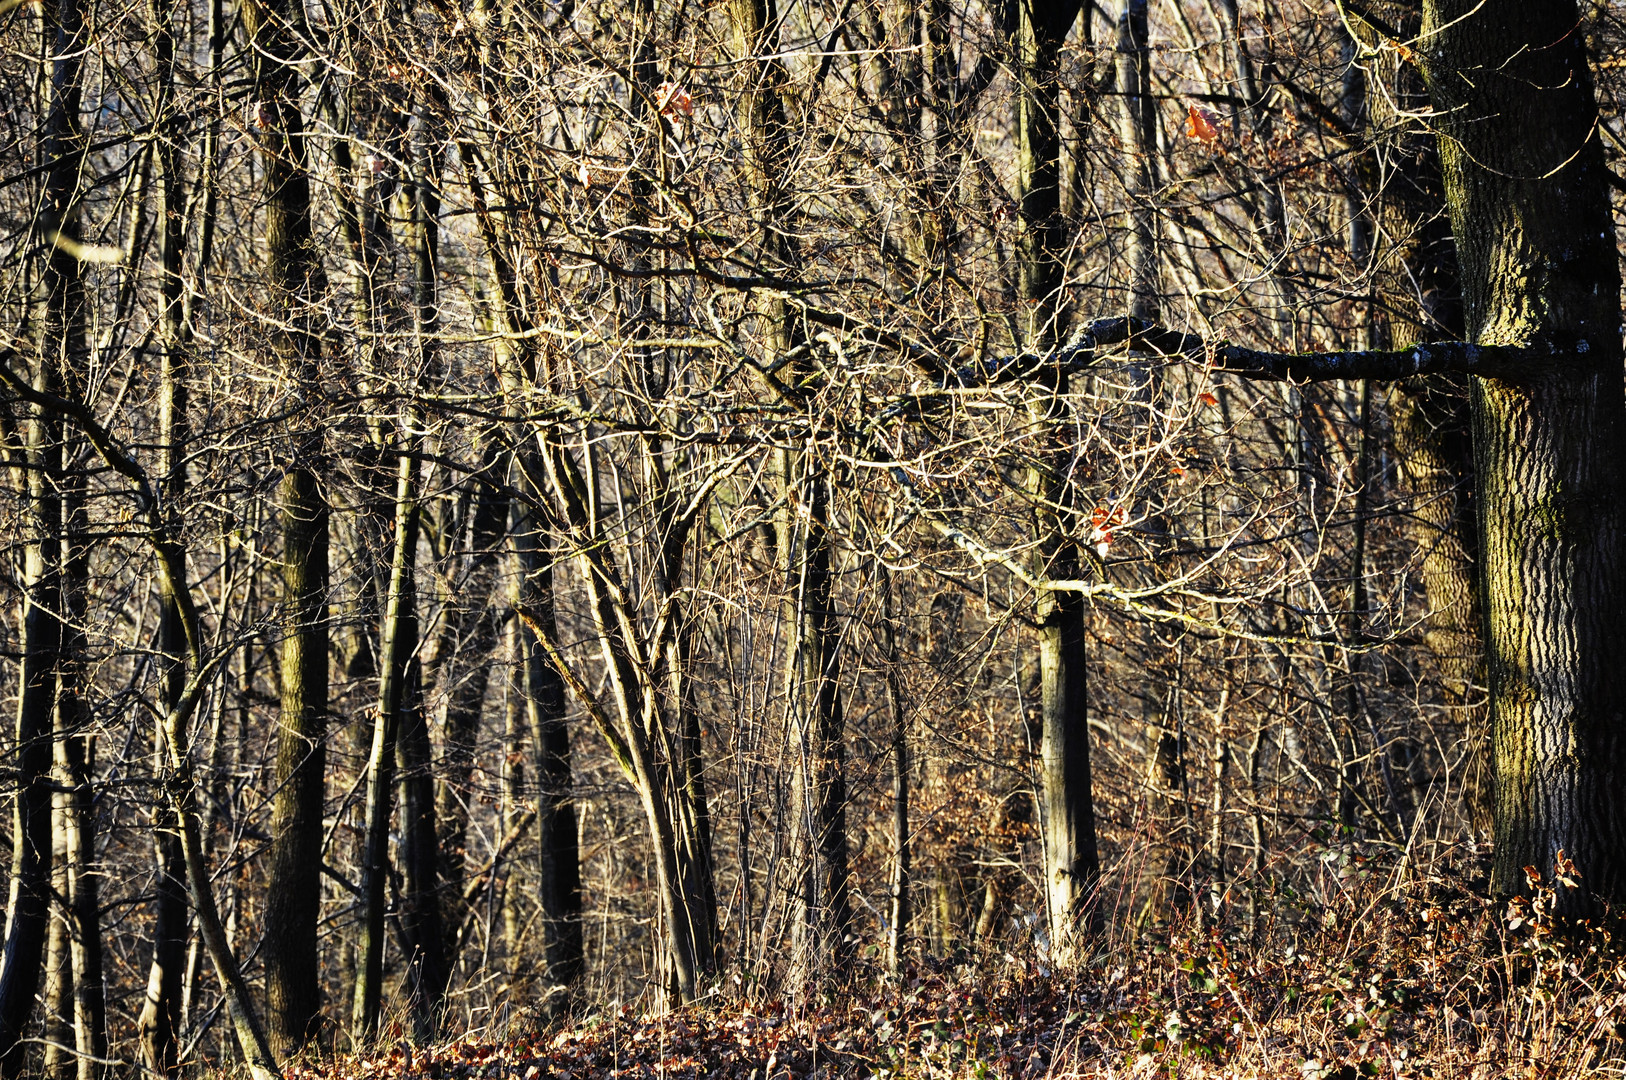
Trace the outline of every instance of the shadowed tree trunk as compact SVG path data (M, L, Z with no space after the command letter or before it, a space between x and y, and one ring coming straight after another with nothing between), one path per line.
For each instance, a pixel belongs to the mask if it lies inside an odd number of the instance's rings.
M447 975L438 890L438 839L436 829L432 751L422 698L420 666L414 657L406 665L401 707L401 726L397 750L400 785L402 894L400 912L402 935L410 951L404 980L416 1038L426 1041L435 1037Z
M512 425L514 448L507 458L516 494L510 509L518 575L509 602L520 624L515 631L524 723L531 737L541 788L538 819L544 879L538 882L538 898L545 924L550 987L576 987L583 969L580 872L569 736L565 725L563 660L555 646L552 537L560 528L546 510L554 472L545 464L546 454L526 449L533 439L523 424ZM513 338L496 344L496 366L506 392L516 395L537 382L537 354L521 342L534 321L529 310L529 294L517 277L505 215L488 206L479 174L470 185L486 250L498 325ZM600 725L622 770L631 777L630 761L619 751L615 736ZM551 994L549 1007L567 1000ZM604 720L604 714L594 709L594 718ZM663 892L663 909L671 897ZM479 152L464 146L476 159Z
M846 771L843 709L839 685L840 670L839 631L833 598L834 575L830 523L831 478L826 467L812 454L785 454L787 509L779 542L787 562L788 653L787 690L798 742L794 808L801 851L801 918L797 925L797 977L806 983L845 973L853 958L846 809ZM791 473L800 464L807 474L799 477Z
M463 917L457 905L463 892L467 858L466 846L470 812L468 784L473 769L485 699L496 654L505 605L498 602L497 570L508 502L485 482L473 484L468 560L461 576L453 585L457 593L443 614L440 683L446 702L442 741L442 760L437 792L436 816L440 853L440 871L451 906L444 913L451 925Z
M318 1034L321 1010L317 933L325 779L328 676L327 592L330 514L314 472L322 441L319 427L295 434L279 493L282 536L282 612L284 627L280 660L280 704L270 877L265 913L267 990L270 1038L278 1055L294 1053ZM311 190L294 60L301 51L297 31L302 12L285 0L249 1L242 10L254 44L257 119L265 186L265 229L269 293L286 329L278 331L277 347L284 376L308 395L317 391L321 339L310 330L311 307L326 286L311 232Z
M40 409L29 416L24 453L30 467L22 517L27 534L23 573L22 655L16 724L17 791L13 819L13 851L4 953L0 961L0 1073L9 1078L22 1075L26 1064L25 1032L39 987L50 906L52 823L51 770L55 703L64 629L62 618L62 425L58 417ZM84 298L81 266L69 247L79 237L81 60L87 35L79 0L62 0L44 20L51 81L41 156L47 168L37 224L48 254L41 279L42 319L33 387L48 394L60 391L62 371L82 359L85 347Z
M70 994L67 1015L73 1031L69 1046L73 1072L83 1080L93 1080L104 1072L108 1050L97 858L89 708L85 700L85 666L89 581L88 523L84 511L84 442L75 429L66 428L64 443L64 477L62 538L64 623L62 660L59 665L54 750L60 807L59 822L65 908L63 919L67 932Z
M877 561L875 580L881 594L880 640L892 730L891 763L893 783L891 833L893 858L888 919L887 960L889 973L896 977L902 972L910 937L912 912L910 901L911 869L909 748L908 744L909 716L902 689L891 574L884 564Z
M566 721L564 684L532 630L516 634L521 660L520 699L536 772L540 864L538 868L537 897L541 910L546 962L546 1007L554 1013L567 1004L583 973L582 899L570 737ZM518 576L514 584L514 603L545 636L556 634L553 560L541 514L516 501L512 521ZM536 492L527 482L525 490Z
M161 357L158 383L159 439L159 485L170 515L176 515L186 487L185 453L190 434L187 420L190 331L182 274L186 188L174 139L164 138L155 143L160 209L159 242ZM188 936L184 854L173 810L161 802L154 810L154 845L156 861L153 950L145 996L138 1022L143 1066L165 1075L178 1071L184 973ZM179 600L166 590L160 601L159 646L162 656L161 699L166 710L177 708L184 688L186 641ZM156 65L161 79L159 117L168 120L174 83L175 41L167 5L156 0L149 7ZM154 764L159 771L166 767L168 751L160 728L155 731Z

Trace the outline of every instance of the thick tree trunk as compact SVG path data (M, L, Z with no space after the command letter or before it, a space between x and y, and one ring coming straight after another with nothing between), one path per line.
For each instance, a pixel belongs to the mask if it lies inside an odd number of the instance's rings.
M1044 810L1043 825L1044 868L1052 955L1062 960L1075 954L1078 935L1090 928L1083 920L1100 870L1096 843L1088 737L1085 659L1087 626L1085 599L1075 592L1043 592L1039 600L1042 732L1040 777ZM1059 578L1077 575L1076 549L1064 541L1045 553L1049 557L1039 571Z
M1527 864L1551 877L1563 852L1579 869L1580 888L1558 890L1561 914L1589 915L1626 897L1626 684L1617 671L1626 636L1626 562L1621 555L1626 515L1626 410L1622 402L1619 273L1590 73L1573 2L1526 5L1516 0L1428 0L1419 55L1441 131L1440 152L1459 256L1467 329L1476 343L1524 343L1552 350L1549 368L1536 376L1474 380L1474 426L1497 786L1492 890L1499 895L1523 892Z
M309 470L297 469L285 476L281 493L284 549L282 581L287 629L281 648L281 707L276 766L277 793L273 803L271 869L265 914L267 987L273 1044L280 1055L292 1054L318 1035L321 1014L320 979L317 943L325 784L328 642L326 610L328 548L327 507Z

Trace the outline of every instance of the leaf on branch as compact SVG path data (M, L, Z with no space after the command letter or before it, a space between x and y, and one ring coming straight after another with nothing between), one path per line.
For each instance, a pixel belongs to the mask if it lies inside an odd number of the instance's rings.
M1559 849L1554 855L1554 876L1558 884L1570 889L1577 888L1580 875L1574 863L1563 849Z
M659 113L670 118L681 116L687 118L693 115L693 99L683 85L667 81L660 84L657 88L656 97L657 109Z
M1214 115L1192 104L1188 109L1188 120L1186 128L1186 137L1198 140L1205 144L1211 145L1217 141L1220 133L1214 123Z

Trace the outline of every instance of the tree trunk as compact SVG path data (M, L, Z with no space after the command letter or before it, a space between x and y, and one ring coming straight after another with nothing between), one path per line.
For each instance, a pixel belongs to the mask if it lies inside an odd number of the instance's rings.
M592 446L584 447L585 463L580 469L565 448L549 441L538 461L582 569L593 629L601 650L614 716L604 709L595 693L567 666L551 631L527 609L518 612L608 744L619 766L638 791L653 845L660 911L662 975L672 998L692 1002L717 965L717 923L709 838L705 835L706 821L692 797L698 763L680 743L688 737L656 675L677 630L676 577L668 576L661 586L668 591L658 606L668 612L647 637L641 630L638 612L627 605L628 594L615 560L610 556L595 510L578 495L589 490L587 476L598 482ZM669 518L663 530L664 566L674 568L704 498L690 496L691 515ZM664 490L655 495L657 502L671 498ZM646 455L646 463L657 470L656 462Z
M325 618L328 551L327 508L310 471L301 468L286 475L281 491L284 549L282 575L285 616L290 624L281 649L281 706L276 765L277 793L273 803L270 883L265 909L267 987L273 1044L280 1055L293 1054L318 1035L320 1024L320 977L317 942L323 831L328 648Z
M1117 87L1123 98L1120 119L1120 141L1130 155L1124 164L1126 197L1129 202L1130 225L1126 255L1129 266L1129 314L1152 321L1158 317L1159 300L1154 198L1157 184L1157 107L1152 88L1147 0L1125 0L1118 27Z
M441 876L454 906L463 892L467 854L465 850L469 820L468 783L473 769L485 699L496 654L504 606L497 602L498 545L502 542L507 501L485 483L477 483L472 494L473 504L468 563L444 616L439 655L441 690L446 699L436 810ZM461 919L462 911L453 907L444 912L450 923ZM462 639L472 621L472 632Z
M853 960L846 815L844 717L840 692L839 631L834 610L831 540L829 533L831 483L827 470L810 455L784 454L786 504L780 540L787 570L787 695L797 742L794 799L801 908L796 928L795 982L812 985L845 972ZM803 460L810 475L793 475Z
M45 950L41 1034L44 1043L41 1055L41 1072L50 1080L70 1080L74 1075L73 982L72 978L69 912L65 903L68 892L67 797L65 791L53 794L53 829L51 886L54 897Z
M185 454L190 432L187 424L188 326L183 275L185 185L174 140L166 138L155 143L161 209L159 235L161 351L159 378L159 483L170 514L176 514L186 486ZM138 1020L142 1065L164 1076L178 1071L183 968L188 934L184 859L177 822L167 802L153 808L154 850L156 862L153 949L145 997ZM176 708L184 688L186 643L179 601L166 590L160 601L161 700L166 711ZM170 108L168 97L173 91L175 42L167 8L156 0L150 6L155 58L162 83L161 111ZM161 730L155 731L154 768L161 773L168 763Z
M1081 593L1039 591L1036 614L1040 629L1042 819L1045 884L1051 954L1060 963L1075 957L1086 906L1099 873L1091 785L1086 692L1087 608ZM1042 349L1054 343L1065 310L1061 290L1069 232L1060 218L1060 142L1057 125L1058 96L1057 75L1061 47L1080 9L1076 2L1042 8L1019 4L1018 165L1023 227L1017 243L1021 295L1035 312L1027 346ZM1058 430L1065 418L1066 375L1049 373L1033 415L1044 445L1045 464L1030 477L1038 542L1034 566L1040 577L1073 578L1079 575L1082 561L1064 515L1074 500L1067 483L1067 437Z
M72 475L64 477L62 550L64 566L63 599L66 617L63 632L63 656L59 666L54 747L59 788L62 872L59 876L65 883L63 920L68 932L71 995L68 1012L73 1034L74 1072L83 1080L92 1080L102 1074L108 1054L105 985L103 968L92 774L90 720L84 694L89 562L88 523L84 513L83 439L75 435L64 440L64 466L73 453Z
M77 1074L80 1080L92 1080L103 1075L108 1054L107 1012L100 919L100 874L96 860L94 799L92 785L91 738L81 730L68 736L60 746L63 779L68 787L64 817L69 865L69 908L73 997L73 1020L77 1058Z
M388 592L380 635L379 694L367 771L364 864L362 868L363 918L361 953L352 1006L352 1024L355 1039L365 1042L377 1035L382 998L386 887L389 873L389 841L398 740L407 696L406 684L417 642L417 624L413 583L418 529L416 498L416 454L402 451L399 456L395 509L395 535ZM415 964L417 957L408 957L409 964Z
M893 612L892 578L885 565L878 562L876 581L881 593L881 632L888 702L892 724L892 819L891 823L893 858L888 919L887 961L889 973L895 977L901 975L908 946L912 913L910 903L911 868L909 747L908 742L909 717L903 696L896 639L897 628Z
M1561 870L1560 852L1575 862L1581 887L1558 890L1560 913L1591 916L1626 894L1626 685L1617 672L1626 630L1626 563L1621 556L1626 508L1621 371L1619 273L1590 72L1573 2L1525 5L1515 0L1428 0L1419 53L1441 132L1440 153L1459 256L1467 329L1476 343L1527 343L1552 350L1548 369L1526 377L1474 380L1474 425L1497 788L1492 892L1503 895L1526 891L1525 865L1549 876Z
M22 655L16 727L17 792L13 820L13 857L4 952L0 962L0 1074L9 1079L21 1075L26 1065L25 1033L39 987L50 909L52 822L51 770L55 702L61 650L64 645L60 484L63 452L61 419L37 410L28 421L25 454L30 466L23 512L27 538L24 567ZM50 248L41 282L43 314L34 388L48 393L60 390L60 375L85 349L84 300L80 262L55 236L78 240L81 71L86 32L79 0L60 0L53 18L45 19L47 51L51 58L51 84L42 150L47 169L38 225Z
M1409 492L1417 546L1423 554L1422 576L1428 607L1423 640L1438 664L1443 702L1458 714L1468 749L1459 790L1476 834L1491 833L1493 793L1481 604L1475 576L1478 543L1473 502L1474 469L1468 384L1461 376L1434 375L1395 383L1387 403L1394 442ZM1438 155L1434 142L1396 122L1427 107L1427 90L1419 73L1357 18L1348 24L1369 53L1360 59L1382 80L1383 93L1371 93L1364 78L1358 80L1367 122L1373 132L1401 131L1379 142L1363 175L1387 181L1381 189L1361 193L1377 206L1382 229L1368 231L1389 241L1372 253L1376 320L1385 327L1379 347L1405 348L1417 342L1460 339L1464 333L1461 288ZM1416 35L1421 21L1421 0L1379 0L1367 7L1408 40Z
M328 583L329 512L313 468L322 444L321 428L315 426L297 436L279 491L283 539L282 572L284 634L279 667L281 684L270 879L265 915L267 989L272 1043L278 1055L292 1054L316 1036L321 1021L317 932L325 780L328 677L327 587ZM278 347L285 377L309 395L317 388L321 339L310 330L311 306L325 286L311 231L311 192L294 60L302 49L296 32L300 14L285 0L273 0L268 7L254 0L244 5L245 24L253 40L262 165L265 174L267 275L271 296L287 328L279 334Z
M519 659L524 665L521 682L525 723L531 735L541 793L538 810L542 860L538 899L543 908L550 986L575 987L583 971L580 872L569 738L565 724L562 659L552 642L554 609L550 531L559 524L549 521L546 502L561 491L553 484L560 474L547 465L552 448L541 454L516 449L510 456L511 478L519 494L511 508L514 543L520 573L510 602L523 627L516 629ZM493 291L501 298L499 323L511 334L522 334L531 321L519 299L518 283L500 233L501 218L488 210L480 221L487 240ZM534 356L520 346L498 344L497 367L506 391L517 394L536 379ZM532 434L516 424L514 444L523 447ZM588 528L585 512L572 522L579 529ZM605 625L600 622L601 642L608 648ZM628 762L618 755L618 762L626 772Z
M537 639L521 630L518 636L522 663L521 700L535 765L540 859L538 870L537 893L544 937L548 1007L555 1011L566 1003L583 973L582 900L571 749L565 713L565 686ZM513 536L519 570L514 601L530 615L544 636L556 632L552 553L547 546L541 515L515 502ZM537 495L528 482L525 489Z
M797 738L795 792L799 909L791 981L810 984L847 971L853 958L846 827L845 722L840 693L839 630L834 610L829 523L831 483L826 466L815 453L781 453L784 505L779 532L786 584L785 619L787 641L786 694ZM780 18L773 0L732 0L729 9L736 55L745 66L747 85L740 99L752 215L762 253L771 264L791 273L801 260L779 223L788 208L783 197L784 171L791 159L793 130L787 119L782 91L787 75L779 58ZM765 306L770 326L768 352L783 354L801 340L801 334L784 302L770 299ZM795 368L788 384L798 388L814 384L813 372L803 364ZM790 393L793 405L810 410L816 406L812 396L798 389Z
M422 699L420 666L415 658L409 658L403 673L400 731L397 754L402 816L401 867L403 880L400 910L401 931L410 951L404 980L416 1038L423 1042L433 1039L438 1031L440 1011L447 978L439 898L438 847L435 813L432 749ZM417 618L412 616L409 640L416 646Z
M232 1018L235 1037L253 1080L280 1080L280 1074L265 1031L256 1014L248 987L236 959L212 892L212 881L202 845L196 802L196 780L185 726L190 708L172 710L164 721L171 758L167 772L166 792L181 826L181 839L191 897L203 939L217 975Z

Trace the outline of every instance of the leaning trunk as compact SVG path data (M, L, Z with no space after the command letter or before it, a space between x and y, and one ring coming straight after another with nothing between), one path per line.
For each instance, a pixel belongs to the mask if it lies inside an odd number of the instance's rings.
M357 1039L366 1041L377 1034L382 998L386 887L389 873L389 839L397 749L411 657L416 648L417 629L413 584L418 527L416 499L416 454L400 453L395 506L395 536L389 585L380 637L379 695L367 772L364 863L362 869L363 926L351 1021Z

